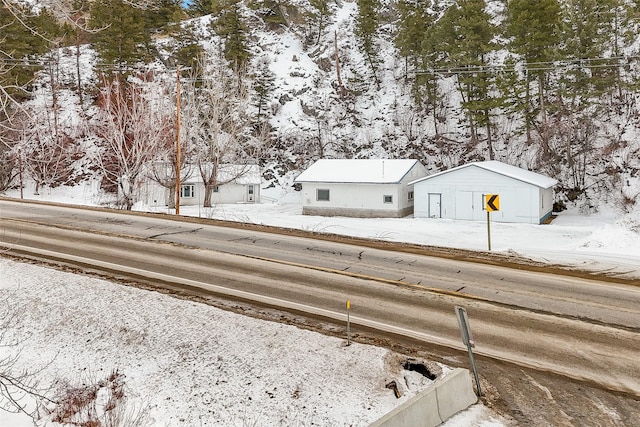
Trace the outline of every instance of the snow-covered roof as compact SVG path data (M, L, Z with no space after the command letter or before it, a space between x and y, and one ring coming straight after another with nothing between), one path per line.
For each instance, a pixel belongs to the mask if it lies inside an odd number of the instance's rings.
M450 169L410 182L409 185L459 170L468 167L477 167L505 176L534 185L544 189L552 187L558 183L556 179L524 169L498 161L493 160L491 161L473 162Z
M240 185L249 185L253 184L260 185L262 181L259 166L255 165L222 164L218 166L217 175L217 181L223 183L233 182ZM197 165L185 165L180 176L183 176L182 182L185 184L191 184L203 182ZM156 170L161 170L162 167L166 168L166 176L174 176L171 166L162 165L160 166L155 166ZM185 171L189 171L185 178L184 176Z
M360 183L399 183L418 161L413 159L320 159L299 175L294 182Z
M246 165L224 164L218 166L217 175L217 181L222 182L233 182L240 185L257 184L261 184L261 177L258 165ZM200 183L202 180L197 167L194 167L193 176L194 174Z

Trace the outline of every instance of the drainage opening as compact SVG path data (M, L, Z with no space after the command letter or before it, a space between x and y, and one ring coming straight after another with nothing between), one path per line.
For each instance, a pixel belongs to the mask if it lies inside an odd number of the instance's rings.
M418 373L431 380L434 380L438 377L430 371L423 363L415 362L408 360L404 363L403 367L405 370L414 371Z

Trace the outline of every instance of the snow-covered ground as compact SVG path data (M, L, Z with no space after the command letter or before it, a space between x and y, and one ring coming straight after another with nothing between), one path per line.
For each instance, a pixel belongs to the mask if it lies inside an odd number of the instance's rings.
M172 297L32 265L0 260L0 294L5 295L18 289L11 297L13 306L26 308L16 332L28 337L19 363L35 368L53 360L42 372L46 381L58 376L73 381L99 381L116 368L124 374L131 408L146 411L147 420L154 426L234 425L243 426L367 425L426 386L428 381L400 368L401 357L384 349L357 344L345 347L345 340L222 311L206 305L179 300ZM603 206L598 213L582 216L576 208L560 213L550 225L506 224L492 223L492 250L507 254L516 253L542 261L567 264L640 278L640 212L623 215ZM264 203L224 205L209 209L181 206L182 214L397 241L486 251L486 223L427 219L358 219L302 216L299 194L291 190L263 189ZM27 188L25 198L91 205L101 204L90 185L48 190L36 197ZM507 422L479 404L448 421L445 426L503 426ZM383 385L394 379L403 382L409 379L405 397L398 399ZM22 426L5 415L0 412L0 425ZM15 191L6 195L19 197ZM437 365L446 373L448 367Z
M354 343L348 346L345 339L330 337L291 326L260 320L162 294L125 286L94 278L0 258L0 296L11 299L11 311L19 313L19 320L7 336L27 338L19 347L0 349L0 360L11 352L22 349L16 369L44 369L39 375L44 385L58 377L77 385L98 383L116 370L123 374L128 411L143 415L147 426L365 426L417 393L431 382L420 374L401 368L407 358L382 348ZM448 426L501 426L501 420L481 405L476 405L449 422ZM28 419L0 412L0 426L32 426ZM384 385L393 380L404 385L405 395L399 399ZM445 376L450 368L432 363L430 369Z

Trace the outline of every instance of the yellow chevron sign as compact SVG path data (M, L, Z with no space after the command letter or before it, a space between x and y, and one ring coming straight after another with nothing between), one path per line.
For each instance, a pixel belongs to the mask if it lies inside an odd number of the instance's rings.
M485 207L486 211L491 212L500 210L500 206L499 195L497 194L486 194L485 197Z

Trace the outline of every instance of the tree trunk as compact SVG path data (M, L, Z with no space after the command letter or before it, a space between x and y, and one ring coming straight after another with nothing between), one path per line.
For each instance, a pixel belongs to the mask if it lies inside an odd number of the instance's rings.
M437 87L435 86L433 91L429 91L429 101L428 101L431 105L434 124L435 135L439 137L439 129L438 125L439 119L438 112L437 107L438 109L438 101L437 97L438 95L437 91ZM437 79L436 81L434 76L435 83L437 86Z
M77 93L79 100L79 105L82 106L83 104L82 90L81 83L81 78L80 55L80 44L78 39L77 37L76 48L76 67L77 89Z
M539 84L538 93L540 106L540 110L542 125L542 129L541 136L543 148L545 153L547 154L550 152L549 139L549 127L547 115L546 110L546 106L544 100L544 74L540 72L538 79L538 86Z
M487 143L488 147L489 157L490 160L494 160L495 156L492 145L492 135L491 128L490 115L489 113L486 109L484 113L485 115L486 124L487 138Z
M203 207L212 207L212 195L214 187L216 186L215 183L210 183L205 185L205 192L204 196Z
M168 207L173 210L176 206L176 186L174 185L168 187L169 194L168 203Z
M526 87L525 100L524 113L526 136L526 141L529 146L532 142L531 131L530 102L530 82L529 77L527 72L526 79Z
M339 97L343 97L344 93L344 89L343 84L341 79L340 68L338 49L337 40L337 32L338 31L334 32L334 40L335 60L337 77L339 92Z

